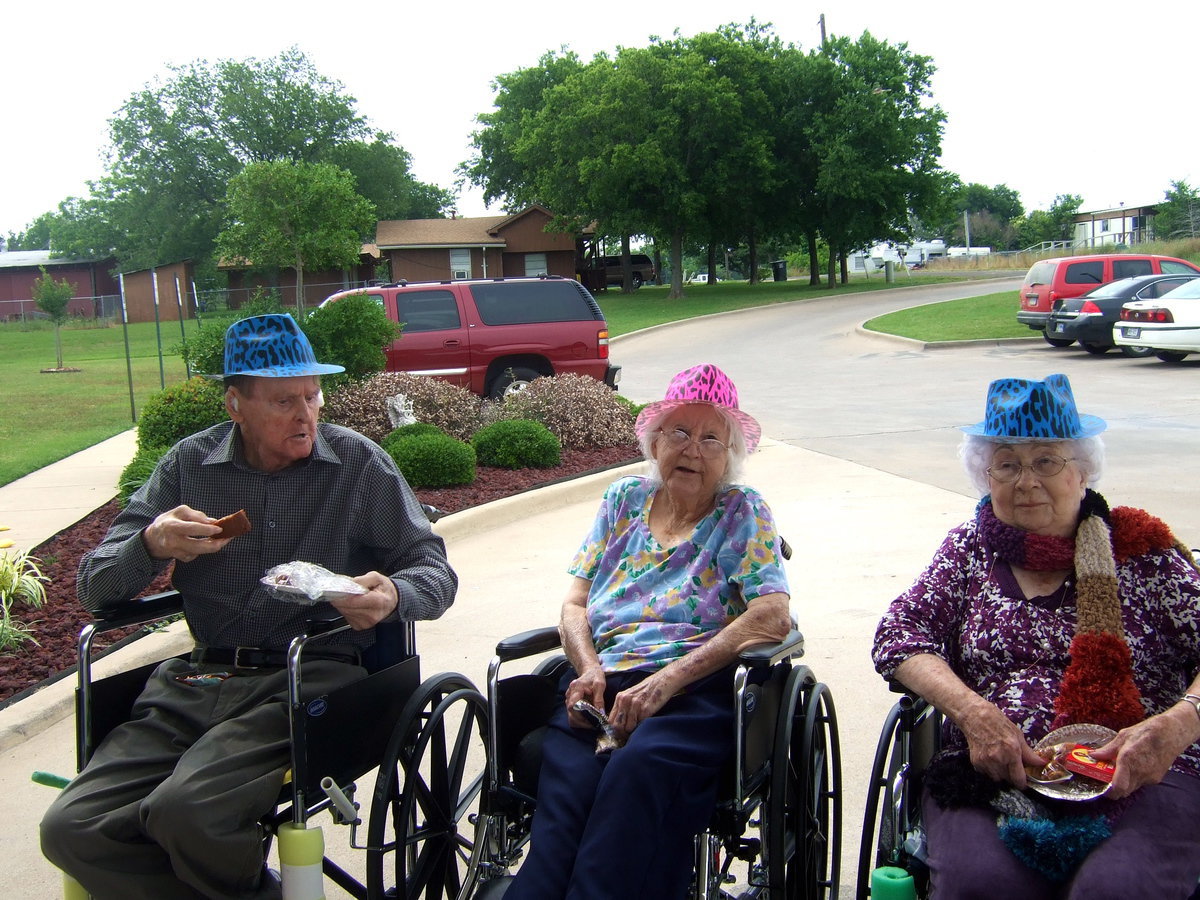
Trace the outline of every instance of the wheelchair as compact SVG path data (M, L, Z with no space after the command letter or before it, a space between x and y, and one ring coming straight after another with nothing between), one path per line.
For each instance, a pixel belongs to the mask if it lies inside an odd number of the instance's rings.
M422 681L412 622L377 625L377 643L364 654L365 678L317 698L303 697L300 661L308 642L349 628L339 619L310 623L309 633L295 638L288 649L291 766L276 810L261 820L266 850L277 840L285 896L299 900L324 898L323 879L327 878L352 897L379 900L383 898L458 896L461 818L482 788L482 776L464 781L467 748L475 734L481 742L487 731L487 703L466 677L445 672ZM76 765L81 770L106 734L129 717L132 706L157 662L93 681L93 642L101 633L154 622L182 613L182 599L173 591L127 602L98 614L80 633L76 701ZM365 878L361 881L325 854L321 828L310 821L327 809L336 824L349 826L351 849L365 851ZM366 822L355 799L356 781L378 767ZM88 897L79 885L65 875L67 900Z
M839 881L841 826L841 775L838 730L831 691L806 667L791 662L803 654L803 637L793 630L783 642L747 648L737 661L734 677L736 712L735 749L722 777L717 806L707 829L696 837L692 897L713 900L720 898L836 898ZM486 783L480 799L461 896L490 900L502 895L528 844L536 800L541 736L559 698L556 685L568 662L561 653L558 629L551 627L524 632L499 642L486 676L488 737ZM502 664L536 658L531 673L499 676Z
M918 896L924 895L928 880L928 871L924 864L925 843L920 806L923 772L941 746L943 717L937 709L893 682L892 690L902 694L889 712L879 738L870 776L862 829L856 886L856 900L870 898L873 870L882 867L900 868L912 876Z

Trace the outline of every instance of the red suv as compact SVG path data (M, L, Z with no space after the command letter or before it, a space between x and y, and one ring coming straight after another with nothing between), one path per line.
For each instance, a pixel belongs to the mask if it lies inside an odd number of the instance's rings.
M416 283L403 282L332 294L322 305L351 294L365 293L382 304L389 317L403 326L402 336L386 348L387 370L434 376L465 387L482 396L497 398L524 387L535 377L571 373L591 376L615 389L620 377L620 367L610 364L607 325L598 304L586 288L573 279L556 276L541 276Z
M1052 346L1069 346L1074 340L1049 336L1045 331L1050 314L1062 300L1082 295L1099 285L1123 278L1153 274L1192 274L1200 272L1200 268L1184 260L1165 256L1123 253L1119 254L1101 254L1044 259L1034 263L1026 275L1019 294L1020 306L1016 320L1041 333Z

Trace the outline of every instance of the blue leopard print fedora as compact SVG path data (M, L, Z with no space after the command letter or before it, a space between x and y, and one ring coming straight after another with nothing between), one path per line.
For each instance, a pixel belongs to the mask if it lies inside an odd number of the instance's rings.
M1062 374L1053 374L1040 381L1017 378L997 379L989 385L985 408L985 421L960 429L967 434L982 436L1000 442L1023 442L1069 440L1095 436L1106 429L1106 422L1097 416L1079 414L1068 378Z
M226 332L223 374L212 377L220 378L237 375L261 377L288 377L333 374L346 371L342 366L317 363L312 345L290 314L270 314L245 318L231 324Z

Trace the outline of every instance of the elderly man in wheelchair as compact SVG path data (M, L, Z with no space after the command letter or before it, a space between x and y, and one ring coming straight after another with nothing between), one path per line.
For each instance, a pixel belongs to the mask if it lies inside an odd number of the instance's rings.
M156 667L133 707L131 720L113 729L48 811L40 829L44 854L97 898L279 897L282 887L265 869L260 819L276 804L290 760L288 646L315 614L340 614L351 627L326 640L312 640L303 651L304 695L318 697L363 678L378 662L377 626L439 616L452 602L458 582L446 559L445 549L392 460L372 442L346 429L317 422L322 399L319 376L343 369L317 363L311 345L289 315L266 315L240 320L228 328L225 349L226 422L185 439L170 450L79 570L79 599L100 617L139 592L174 560L173 580L196 645L189 659L171 659ZM353 578L334 595L317 593L315 607L268 590L259 580L268 568L301 560ZM248 522L230 532L217 519L244 509Z
M723 770L742 742L735 726L741 707L753 711L758 694L733 673L740 656L750 648L782 643L761 655L764 669L800 653L801 638L790 630L788 586L782 565L784 550L770 511L758 492L736 483L741 464L760 439L759 423L738 408L736 388L718 367L703 364L676 375L664 400L647 405L635 425L652 474L612 483L573 563L559 628L530 633L502 642L488 679L493 728L489 780L471 878L485 882L479 896L546 899L572 897L683 898L698 863L702 869L712 860L705 847L695 853L695 838L712 820ZM499 682L499 663L556 647L561 642L566 659L538 667L525 691L519 676ZM790 731L775 748L781 785L791 766ZM529 839L529 849L513 880L504 877ZM795 695L813 687L811 680L787 680ZM530 765L519 761L534 741L540 744ZM790 858L796 838L790 848L779 842L778 859ZM781 873L775 897L785 896ZM527 812L536 804L531 834ZM534 728L528 736L518 718Z

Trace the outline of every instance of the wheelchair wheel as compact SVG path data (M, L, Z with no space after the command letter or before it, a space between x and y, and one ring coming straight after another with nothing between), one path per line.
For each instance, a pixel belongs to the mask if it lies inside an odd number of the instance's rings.
M841 774L839 737L831 692L825 684L817 683L808 667L796 666L788 675L776 730L770 792L767 803L767 868L772 900L803 898L836 898L838 892L841 844Z
M425 681L409 700L395 728L377 775L367 834L367 896L373 900L388 898L455 898L468 895L472 873L469 866L474 840L473 818L485 777L486 701L465 676L444 672Z

